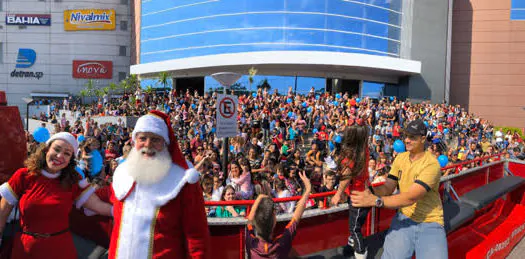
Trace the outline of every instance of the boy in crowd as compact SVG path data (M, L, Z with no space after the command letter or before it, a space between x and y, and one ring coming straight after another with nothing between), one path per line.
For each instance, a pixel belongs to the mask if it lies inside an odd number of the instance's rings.
M283 258L288 258L292 247L292 241L296 233L297 225L303 214L311 189L311 183L304 172L299 175L304 184L304 192L301 198L297 203L294 213L291 220L287 225L282 235L279 236L273 240L273 233L276 223L277 223L273 200L269 197L265 195L259 195L253 206L248 218L248 224L246 230L246 249L248 252L248 258L270 258L274 259Z

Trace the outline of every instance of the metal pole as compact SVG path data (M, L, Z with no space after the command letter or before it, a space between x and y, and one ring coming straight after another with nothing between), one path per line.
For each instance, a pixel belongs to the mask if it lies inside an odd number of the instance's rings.
M29 104L31 103L27 103L26 106L26 131L28 131L29 115Z
M224 138L223 147L223 157L222 164L223 172L226 176L227 174L228 154L229 150L229 138L227 137ZM226 90L226 86L223 86L223 92L225 95L227 94Z

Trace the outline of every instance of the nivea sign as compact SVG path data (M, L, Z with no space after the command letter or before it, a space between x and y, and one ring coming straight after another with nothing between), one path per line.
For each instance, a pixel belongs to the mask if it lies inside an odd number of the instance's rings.
M51 15L49 14L8 14L6 17L6 25L21 25L42 26L50 26L51 24Z

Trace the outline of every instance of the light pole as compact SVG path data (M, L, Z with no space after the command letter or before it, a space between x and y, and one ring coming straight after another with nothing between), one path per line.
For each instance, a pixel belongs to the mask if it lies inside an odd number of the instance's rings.
M29 106L33 101L33 99L32 98L28 98L25 97L21 99L26 103L26 131L28 131L29 117Z
M237 82L242 76L241 74L229 72L222 72L220 73L216 73L211 75L212 79L213 78L220 83L223 87L223 93L226 94L226 88L231 86ZM229 143L229 138L225 136L223 143L223 151L222 168L224 173L226 173L228 161Z

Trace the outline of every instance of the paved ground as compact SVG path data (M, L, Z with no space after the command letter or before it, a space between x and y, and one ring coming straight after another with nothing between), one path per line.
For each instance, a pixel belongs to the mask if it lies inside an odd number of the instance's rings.
M521 240L512 251L507 258L508 259L519 259L524 258L525 252L525 238Z

